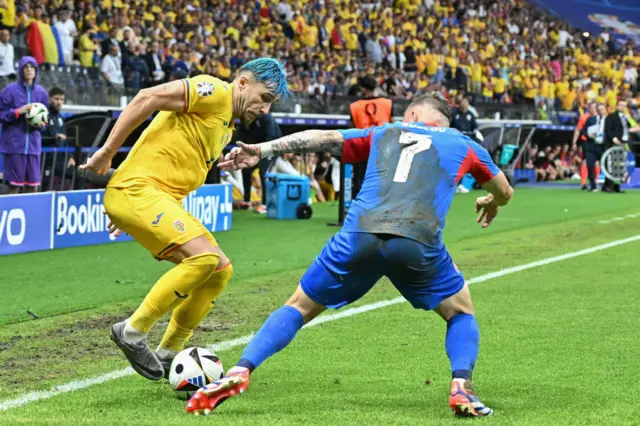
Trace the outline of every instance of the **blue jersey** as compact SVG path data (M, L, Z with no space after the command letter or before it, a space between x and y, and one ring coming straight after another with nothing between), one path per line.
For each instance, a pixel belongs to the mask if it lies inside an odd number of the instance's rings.
M350 206L343 230L349 232L360 232L396 235L416 240L435 252L443 251L442 234L446 215L450 207L457 185L465 174L470 173L481 184L493 179L500 171L484 148L454 129L437 127L421 123L395 123L367 129L353 129L341 131L344 137L343 163L351 163L368 161L365 178L357 198Z

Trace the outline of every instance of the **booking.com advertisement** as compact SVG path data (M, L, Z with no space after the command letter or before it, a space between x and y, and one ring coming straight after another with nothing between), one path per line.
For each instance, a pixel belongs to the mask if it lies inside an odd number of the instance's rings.
M26 195L0 196L0 255L14 254L40 250L82 246L133 240L130 236L123 234L114 239L107 231L108 217L104 214L103 199L104 190L87 190L83 191L51 192ZM213 232L231 230L232 202L231 184L205 185L188 195L183 202L185 209L203 223L206 228Z

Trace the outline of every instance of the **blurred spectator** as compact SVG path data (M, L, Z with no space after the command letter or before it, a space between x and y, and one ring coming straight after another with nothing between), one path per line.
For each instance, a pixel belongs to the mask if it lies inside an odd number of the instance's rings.
M587 131L586 124L590 117L593 117L597 115L597 103L592 102L588 104L587 111L580 116L573 135L572 144L575 147L579 142L586 157L587 152L584 146L587 142ZM581 188L583 190L587 190L588 169L587 166L586 159L585 157L582 161L580 170Z
M598 177L600 170L599 162L604 153L604 147L605 125L607 112L604 104L601 103L597 105L597 114L589 117L584 126L587 139L583 146L585 154L588 172L588 177L590 185L590 191L593 192L597 190L597 186L596 181Z
M317 181L319 187L326 201L334 201L336 198L336 192L334 180L339 181L339 177L340 162L333 157L330 152L324 152L319 155L314 153L310 156L313 160L308 162L313 165L312 169L314 180ZM338 192L339 190L339 182L338 183Z
M324 76L319 74L315 82L308 86L307 92L312 99L324 99L326 94L327 89L324 83Z
M381 64L383 61L383 51L380 45L373 34L369 33L366 37L367 37L365 45L365 49L367 54L367 59L371 61L375 64Z
M475 115L469 110L469 101L467 98L463 98L460 103L460 106L452 111L452 116L451 127L456 129L468 136L475 137L475 133L478 129L478 126Z
M282 136L280 128L271 114L271 113L262 116L253 122L247 127L243 124L238 125L234 138L239 141L249 144L256 144L269 141L274 140ZM264 188L264 179L271 160L266 158L260 161L255 167L242 170L242 178L244 202L247 207L251 200L251 187L256 187ZM261 192L262 206L266 205L266 192ZM259 170L257 182L254 180L254 172L257 168ZM260 213L267 210L261 206L257 211Z
M57 87L49 90L49 120L47 128L43 131L43 135L49 140L49 144L57 148L67 148L72 147L76 144L70 144L64 126L64 121L60 113L65 101L65 95L63 90ZM43 188L48 188L50 180L56 177L63 179L72 179L74 174L76 164L75 153L71 152L66 153L60 152L55 155L55 162L53 155L49 154L45 166L45 176L43 176ZM81 187L76 184L76 188Z
M43 132L43 136L49 137L56 140L62 145L55 144L59 146L66 146L67 136L64 127L64 122L60 113L65 101L65 96L64 92L61 88L55 87L49 91L49 103L48 107L49 111L49 122L47 127Z
M3 28L0 32L0 82L5 84L8 82L4 79L15 77L14 48L9 41L10 35L9 30Z
M78 33L78 31L75 23L71 17L70 11L66 10L62 10L59 15L59 19L55 24L55 28L59 34L60 42L64 58L64 64L70 64L73 62L73 54L74 40Z
M101 68L102 75L112 88L117 89L122 89L124 86L124 79L122 69L122 58L118 55L119 51L118 46L111 44L109 54L104 57L102 61Z
M90 27L87 27L79 39L78 43L79 57L80 63L83 67L87 68L91 68L95 66L95 59L96 53L98 48L94 40L94 36L93 31Z
M151 48L149 52L144 57L147 67L151 74L151 85L156 85L160 83L164 80L165 73L162 68L163 59L160 53L160 45L158 41L153 41L151 44Z
M148 87L151 81L151 75L145 59L145 55L144 46L139 45L134 47L129 47L131 54L129 57L129 62L128 67L131 74L128 86L133 89L140 89L146 87Z
M7 30L11 31L15 28L16 16L16 7L15 0L0 0L0 30Z
M117 38L117 28L111 27L108 31L108 35L102 43L101 48L101 52L103 58L111 52L111 46L115 45L119 48L119 42Z
M0 152L3 156L4 164L4 181L10 186L9 193L18 193L20 189L26 187L27 192L35 192L40 184L41 130L46 126L46 122L39 128L33 128L26 121L24 117L31 107L32 103L41 103L48 106L48 96L46 90L37 83L38 68L35 58L27 56L20 60L18 71L18 81L4 87L0 93L0 123L2 123L2 133L0 137Z
M574 111L582 111L588 102L602 95L610 108L620 98L638 90L638 68L640 56L633 40L619 48L609 30L586 37L567 24L544 14L530 3L519 0L406 0L373 4L357 2L343 3L282 1L257 4L242 2L196 2L177 0L169 6L154 1L143 7L135 0L66 2L23 2L17 17L13 0L0 0L6 4L2 11L4 24L26 30L34 22L49 23L49 16L60 15L56 28L71 21L89 38L88 32L102 42L101 56L108 56L113 44L120 45L121 66L130 71L123 75L130 86L137 87L135 72L144 74L135 62L140 50L153 52L153 56L145 55L144 59L153 85L174 78L174 72L181 68L188 75L196 69L227 80L246 61L258 56L270 56L286 61L293 92L308 93L309 86L319 84L319 75L323 75L327 96L357 92L358 79L368 74L373 76L390 97L408 99L426 90L446 92L447 97L472 92L476 102L527 103L547 111L553 108ZM88 65L90 55L82 46L89 46L87 37L77 41L81 62ZM59 12L61 6L74 9ZM68 33L60 28L61 39ZM65 59L69 59L65 42ZM306 75L312 80L305 85Z
M287 174L296 176L300 176L301 172L292 165L292 161L294 157L294 153L286 153L277 157L273 163L269 171L271 173L276 173Z

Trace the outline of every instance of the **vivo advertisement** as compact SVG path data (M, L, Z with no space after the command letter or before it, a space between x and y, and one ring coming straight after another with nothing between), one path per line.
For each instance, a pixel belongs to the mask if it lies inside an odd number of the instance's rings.
M103 199L104 190L88 190L84 191L52 192L24 195L0 196L0 255L12 254L51 249L110 243L116 241L133 241L130 236L123 234L116 239L107 232L108 217L104 214ZM221 185L205 185L188 195L183 201L183 205L187 211L197 218L212 232L231 230L232 204L232 194L231 185Z

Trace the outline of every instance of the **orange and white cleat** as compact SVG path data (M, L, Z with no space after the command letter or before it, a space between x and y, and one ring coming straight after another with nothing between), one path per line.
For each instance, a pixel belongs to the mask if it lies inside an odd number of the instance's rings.
M186 411L195 415L207 415L213 411L228 398L232 397L244 392L248 387L250 379L250 374L248 370L245 370L225 376L225 377L200 389L190 398L186 406Z
M494 414L491 408L485 406L476 395L472 382L470 380L460 379L453 379L451 387L451 391L449 401L449 405L451 409L456 415L465 417L486 416Z

